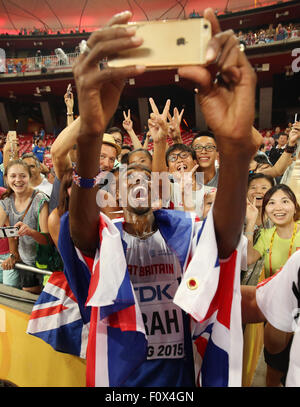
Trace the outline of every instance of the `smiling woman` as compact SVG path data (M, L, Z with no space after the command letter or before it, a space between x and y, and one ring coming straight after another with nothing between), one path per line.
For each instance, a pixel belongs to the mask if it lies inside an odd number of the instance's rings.
M300 248L299 205L294 194L290 188L283 184L279 184L267 191L263 199L262 212L262 219L263 223L265 214L275 226L269 229L262 229L259 238L253 247L253 239L249 235L248 242L248 264L252 264L262 256L264 260L265 276L268 277L280 270L291 255Z
M300 223L299 225L300 209L297 200L292 190L284 184L280 184L273 187L266 192L263 199L261 214L263 225L265 221L265 215L275 225L270 229L261 228L259 237L253 247L253 234L247 235L248 241L248 266L262 258L264 263L265 278L269 277L278 272L283 272L282 268L293 253L300 249ZM266 380L267 386L279 386L282 379L286 373L289 362L289 350L291 343L291 335L274 329L270 329L269 323L264 328L265 359L267 366L267 371ZM282 344L282 352L279 353L273 352L274 344Z
M5 176L8 187L6 192L2 196L0 203L0 225L3 226L4 224L18 227L18 243L11 255L2 265L3 269L12 269L17 261L21 261L28 265L35 265L36 253L36 243L43 244L48 244L47 234L48 230L47 222L48 220L48 198L44 193L34 190L29 183L31 175L30 168L21 160L13 160L7 165ZM42 278L31 272L23 270L20 274L20 285L23 290L35 293L40 293L42 286ZM39 222L41 233L37 231Z

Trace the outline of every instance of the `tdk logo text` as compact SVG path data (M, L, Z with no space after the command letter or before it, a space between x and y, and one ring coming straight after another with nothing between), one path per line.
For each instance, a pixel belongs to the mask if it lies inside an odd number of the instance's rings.
M172 300L173 298L168 291L169 287L170 288L171 284L168 284L163 287L159 286L161 285L151 286L135 287L135 291L137 291L139 295L140 300L141 304L143 302L148 302L156 300L160 301L167 297L168 300Z

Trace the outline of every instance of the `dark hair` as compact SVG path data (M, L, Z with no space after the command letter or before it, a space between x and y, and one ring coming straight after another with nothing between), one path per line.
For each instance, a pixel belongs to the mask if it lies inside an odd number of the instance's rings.
M33 153L23 153L21 159L22 157L22 160L26 158L33 158L35 160L37 168L40 168L40 164L41 164L37 156Z
M104 132L108 134L117 133L117 132L121 134L122 139L122 143L123 145L124 137L124 133L122 129L117 127L111 127L109 128Z
M59 217L61 217L64 213L68 211L69 205L69 199L68 188L70 188L72 184L72 174L73 170L74 169L70 168L64 174L61 180L59 192L59 197L58 204L57 208Z
M176 143L178 144L172 144L174 145L170 146L166 152L166 163L168 167L168 158L170 154L172 154L173 151L177 150L189 152L194 160L196 160L196 152L190 146L180 143Z
M253 173L255 174L251 174L248 178L248 189L253 180L260 179L265 179L269 182L272 187L275 186L275 180L269 175L267 175L263 173Z
M146 171L150 173L152 172L150 168L143 165L144 164L133 163L124 168L120 168L120 172L124 174L125 172L130 170L133 169L141 170Z
M125 153L122 157L121 160L121 164L128 164L128 157L129 153Z
M6 167L4 172L4 176L7 177L8 172L11 167L15 165L20 165L24 167L28 173L30 178L31 178L31 171L29 166L21 159L15 159L17 160L13 160L9 161ZM4 199L8 197L14 192L6 182L6 191L2 194L1 199Z
M295 207L296 212L294 216L294 221L298 220L300 216L300 207L297 201L297 199L293 191L287 185L283 184L278 184L273 187L266 192L263 199L262 208L262 222L264 227L264 218L266 207L266 206L273 195L273 194L279 190L282 190L289 198L293 203Z
M272 165L269 160L265 155L261 154L257 154L253 159L255 161L259 164L267 164L272 166Z
M192 146L195 140L200 137L209 137L213 139L215 142L216 140L214 135L211 131L207 130L204 130L206 131L201 131L197 132L197 133L193 138L191 143L191 147Z
M129 162L130 156L137 152L142 152L146 154L151 161L152 163L152 157L151 153L147 150L143 148L140 148L133 150L127 153L128 155L128 159L127 164L129 164Z
M133 146L129 145L123 144L121 148L122 149L127 149L131 151L133 151Z

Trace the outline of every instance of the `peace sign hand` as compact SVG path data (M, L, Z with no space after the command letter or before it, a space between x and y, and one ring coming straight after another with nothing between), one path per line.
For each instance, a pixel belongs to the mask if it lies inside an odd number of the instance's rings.
M130 113L130 109L128 109L128 111L127 116L125 111L123 111L124 120L122 124L124 128L127 132L129 132L133 130L133 123L131 119Z
M181 136L180 125L182 118L184 110L183 108L180 113L180 115L178 109L175 107L173 111L173 118L169 112L168 115L168 121L169 119L168 126L168 135L172 138L173 142L181 140Z
M168 99L166 103L162 113L160 114L158 109L153 99L151 97L149 100L152 109L152 113L150 114L150 118L148 121L149 132L155 144L165 140L165 142L168 132L167 116L169 111L170 105L170 100Z

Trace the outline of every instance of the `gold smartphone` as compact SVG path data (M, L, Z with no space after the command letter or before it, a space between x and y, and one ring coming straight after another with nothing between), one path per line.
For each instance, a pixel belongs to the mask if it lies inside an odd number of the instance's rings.
M140 47L119 52L117 55L110 56L107 63L109 67L122 67L132 65L143 65L150 69L166 69L180 66L205 64L206 60L205 56L208 42L211 38L211 25L209 21L203 18L194 18L196 19L156 21L129 23L126 27L130 26L136 28L136 35L143 38L144 42Z

